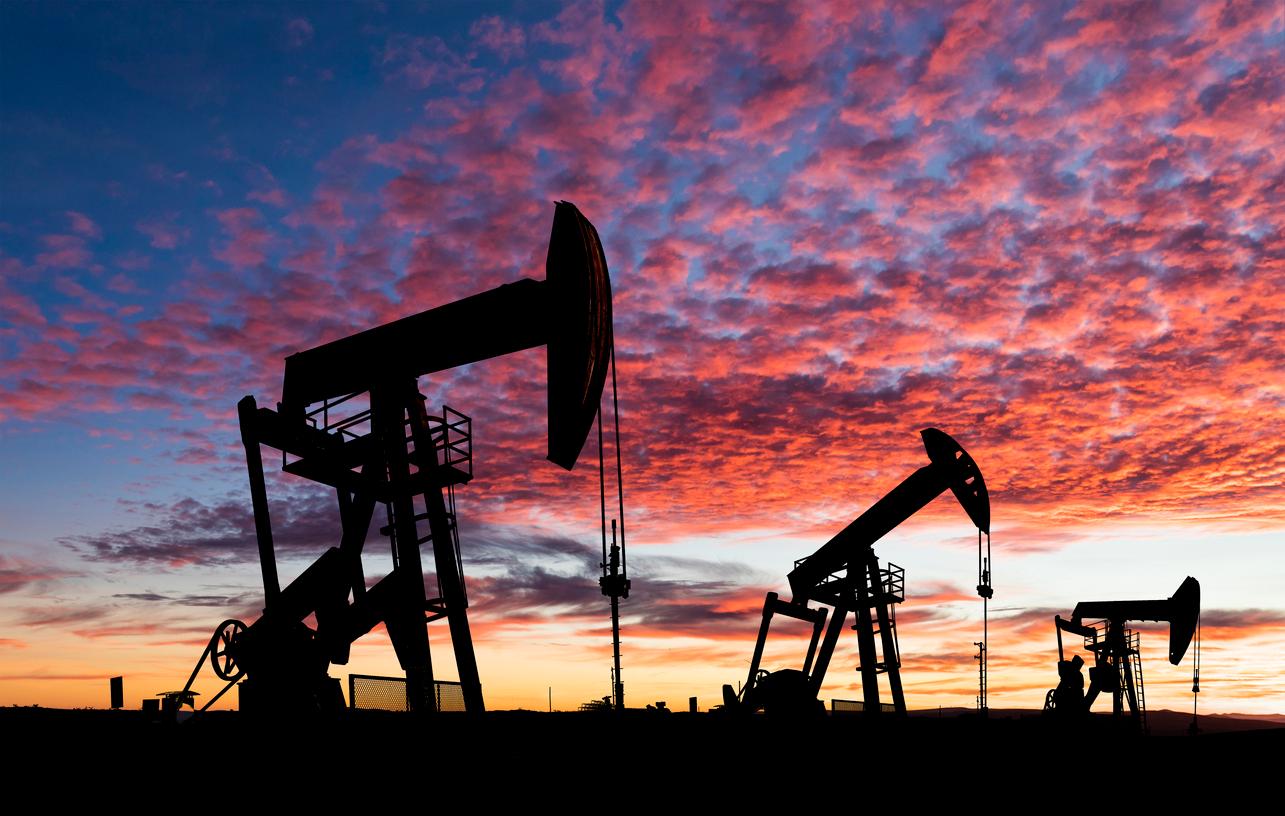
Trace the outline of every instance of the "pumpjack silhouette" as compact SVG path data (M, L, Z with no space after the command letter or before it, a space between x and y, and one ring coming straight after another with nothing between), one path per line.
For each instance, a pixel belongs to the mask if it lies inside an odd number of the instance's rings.
M597 415L613 345L610 279L601 242L593 225L570 202L556 204L543 281L524 279L292 355L286 360L282 399L275 410L259 407L252 395L238 403L265 595L264 613L250 625L231 619L217 629L183 692L188 691L206 659L226 686L205 705L206 709L242 678L241 710L283 712L317 712L344 706L338 680L329 676L328 665L347 663L351 644L383 621L406 677L408 704L412 710L434 711L437 707L427 622L447 620L466 711L476 713L485 709L470 627L453 492L472 480L471 418L445 405L441 414L431 413L417 381L422 376L545 345L548 376L548 459L569 471L575 465ZM260 445L282 451L283 471L335 489L341 520L340 540L286 587L279 584ZM392 571L368 589L360 559L377 507L383 507L388 522L377 530L391 542ZM430 544L439 596L426 597L420 547ZM304 622L315 614L315 630Z
M962 446L944 432L930 427L920 432L930 463L918 469L811 556L798 560L787 577L794 597L786 602L773 592L766 594L763 617L746 681L738 695L729 684L723 686L723 706L727 712L762 710L774 716L805 717L825 712L818 695L839 636L850 612L856 615L864 712L875 715L886 710L904 715L906 708L900 677L900 656L896 633L895 604L904 601L904 570L891 562L881 567L872 545L949 488L977 528L989 535L990 515L989 499L981 471ZM811 623L813 630L802 669L760 670L760 665L771 620L778 614ZM892 705L880 703L878 676L886 674ZM988 574L984 585L977 588L989 599L990 591ZM813 600L832 608L808 606ZM876 649L876 634L880 639L880 649Z
M1160 621L1170 623L1169 660L1172 665L1180 665L1197 631L1200 614L1200 586L1195 578L1187 576L1171 598L1161 600L1091 601L1077 603L1069 620L1056 615L1054 620L1058 644L1058 686L1046 694L1044 712L1063 720L1083 721L1096 700L1103 692L1111 696L1113 718L1141 731L1147 731L1144 680L1138 633L1125 625L1133 621ZM1089 669L1090 683L1086 694L1083 673L1084 660L1078 654L1067 660L1063 648L1062 631L1083 637L1085 649L1094 654L1094 665ZM1198 679L1193 685L1193 693L1198 692Z

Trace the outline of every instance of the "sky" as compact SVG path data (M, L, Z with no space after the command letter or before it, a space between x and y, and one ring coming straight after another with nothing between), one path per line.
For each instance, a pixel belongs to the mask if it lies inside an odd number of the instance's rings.
M432 3L0 3L0 705L107 706L107 677L124 674L127 703L181 686L220 621L257 618L264 602L235 404L247 394L274 406L287 354L523 277L542 278L554 200L575 202L601 233L612 280L631 597L623 603L623 675L628 703L717 704L722 684L744 680L766 591L785 593L790 569L927 460L917 432L941 427L971 452L990 487L994 592L989 621L991 707L1038 708L1057 679L1054 619L1082 600L1167 598L1189 574L1203 586L1201 711L1285 712L1285 343L1283 14L1280 2L978 3ZM611 692L609 603L599 592L598 472L591 444L571 473L545 461L545 353L535 349L421 379L421 392L472 416L475 480L457 491L462 556L487 707L571 708ZM976 595L976 531L948 492L875 545L877 555L906 569L906 599L896 615L908 707L974 706L983 609ZM275 469L268 454L270 497L284 582L339 540L333 494ZM1190 710L1192 658L1168 665L1166 625L1142 625L1148 707ZM383 629L370 633L331 675L398 673ZM859 700L855 634L841 639L821 697ZM807 643L799 627L778 623L763 666L797 667ZM455 677L444 624L429 626L438 678ZM387 542L372 534L363 561L372 580L390 570Z

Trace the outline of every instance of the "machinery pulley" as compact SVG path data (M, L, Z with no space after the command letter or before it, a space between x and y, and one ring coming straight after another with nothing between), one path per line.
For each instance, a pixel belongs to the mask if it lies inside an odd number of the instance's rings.
M239 679L244 673L244 669L238 666L232 651L232 647L236 640L246 629L246 625L238 620L230 619L223 622L216 630L209 643L207 650L212 669L221 680L232 682Z

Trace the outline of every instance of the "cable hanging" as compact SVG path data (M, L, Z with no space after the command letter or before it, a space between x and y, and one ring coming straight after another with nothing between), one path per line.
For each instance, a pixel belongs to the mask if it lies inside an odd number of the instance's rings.
M601 524L602 556L601 567L605 571L607 567L608 554L607 549L607 528L605 486L604 446L602 423L601 403L597 411L599 472Z
M1193 717L1190 727L1190 732L1193 736L1199 733L1198 722L1198 703L1201 651L1201 618L1197 617L1196 627L1195 650L1193 665L1193 684L1192 688L1193 698Z
M617 487L619 507L620 539L622 566L622 572L627 572L624 521L623 486L621 455L618 398L616 374L616 367L613 338L611 349L611 362L613 409L617 478Z
M611 519L611 541L609 547L607 540L607 511L606 507L604 438L601 403L598 410L600 504L602 531L602 554L600 586L602 593L611 599L613 646L613 658L612 705L617 710L624 710L624 688L621 676L619 621L619 600L628 597L631 583L628 578L625 551L623 487L623 473L621 457L619 412L614 346L614 341L611 348L612 395L618 507L619 517ZM617 528L619 528L619 540L617 543Z

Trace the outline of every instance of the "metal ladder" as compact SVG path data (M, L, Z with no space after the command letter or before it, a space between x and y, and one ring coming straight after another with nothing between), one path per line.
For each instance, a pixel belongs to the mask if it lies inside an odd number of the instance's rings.
M1149 729L1145 696L1143 670L1143 663L1140 650L1138 632L1129 632L1129 647L1133 654L1135 692L1137 697L1142 734L1149 734Z

